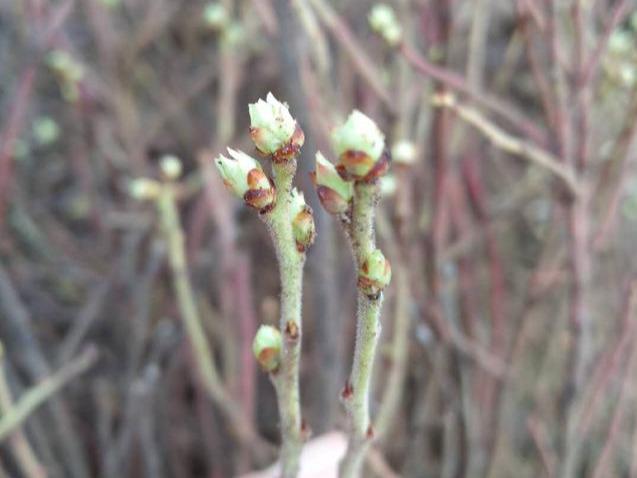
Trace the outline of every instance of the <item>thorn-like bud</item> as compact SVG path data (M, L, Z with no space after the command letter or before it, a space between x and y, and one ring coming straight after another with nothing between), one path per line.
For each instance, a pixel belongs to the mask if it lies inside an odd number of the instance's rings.
M370 298L377 298L382 290L391 282L391 267L389 261L384 257L383 253L378 249L374 249L364 260L360 268L358 278L358 286L360 290Z
M264 371L269 372L274 372L278 367L280 362L282 345L282 340L280 331L274 327L267 325L261 325L256 334L254 339L252 348L254 356Z
M387 44L393 47L399 45L402 40L403 31L398 21L394 11L388 4L375 4L369 14L368 19L371 29L385 40Z
M131 197L137 200L143 201L148 200L156 199L159 195L161 189L161 185L157 181L146 178L137 178L132 180L128 184L128 192Z
M298 252L303 252L314 242L315 236L315 227L314 220L311 208L305 202L303 193L294 188L291 194L290 215L292 223L293 233L295 238Z
M346 181L341 177L332 163L326 159L320 151L316 153L316 164L315 171L311 173L312 180L316 188L317 194L322 205L327 212L331 214L341 214L345 212L349 209L353 195L353 183Z
M170 181L176 180L182 175L183 167L181 160L175 156L171 155L166 155L161 158L160 163L160 169L162 176L166 179Z
M335 129L332 134L333 146L339 158L339 163L336 168L339 173L344 179L371 182L385 173L389 165L389 156L384 152L385 144L384 137L375 122L358 110L354 110L343 125Z
M265 101L260 99L255 103L249 104L249 113L251 122L250 135L258 151L267 156L271 156L274 162L284 162L296 157L304 143L304 133L290 113L286 104L278 101L272 93L268 93Z
M263 170L259 162L250 156L242 152L228 148L231 158L221 155L214 161L223 179L225 185L237 196L243 199L247 205L264 212L267 211L273 207L276 199L276 191L272 183Z
M395 142L391 149L392 161L398 164L411 165L415 163L417 158L417 151L416 147L412 141L406 140L402 140Z

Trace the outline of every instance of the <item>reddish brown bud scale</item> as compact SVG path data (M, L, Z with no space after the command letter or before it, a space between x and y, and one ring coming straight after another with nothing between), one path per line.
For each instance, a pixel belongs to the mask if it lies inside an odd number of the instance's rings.
M348 150L341 154L339 158L339 162L336 167L339 174L345 180L358 180L363 179L363 176L354 173L351 171L361 170L368 171L373 168L374 163L374 159L364 152L360 151Z
M276 360L280 353L280 350L275 348L265 348L258 354L257 360L259 364L267 364L272 363ZM274 369L270 371L275 374L279 367L278 366Z
M298 340L299 336L299 329L297 324L293 321L287 321L285 329L285 333L286 339L291 340L289 341L294 341Z
M247 182L250 189L254 189L258 187L260 183L266 176L262 170L255 168L248 173Z
M350 206L350 202L345 200L334 190L323 186L318 186L316 189L320 202L327 212L331 214L341 214L347 211Z
M362 179L362 182L368 183L372 183L381 177L386 174L389 169L391 162L391 156L389 151L385 150L370 172Z
M274 206L276 198L276 192L274 188L269 189L262 189L250 190L246 192L243 198L247 205L260 211L271 210Z
M297 123L295 130L291 138L289 143L275 151L272 156L272 160L275 164L279 164L287 162L295 158L299 155L302 146L303 146L305 138L303 131Z
M342 391L341 392L341 399L344 400L350 400L353 395L353 388L350 382L348 381L347 381Z

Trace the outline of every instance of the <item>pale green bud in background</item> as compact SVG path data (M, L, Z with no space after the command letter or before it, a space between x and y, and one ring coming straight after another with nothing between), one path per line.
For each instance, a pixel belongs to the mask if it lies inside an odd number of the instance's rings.
M163 176L164 177L169 180L175 180L179 178L182 174L183 170L183 166L181 160L175 156L171 155L167 155L162 157L160 161L160 169Z
M161 185L156 181L146 178L137 178L130 181L128 185L128 191L130 196L135 199L141 201L155 199L158 197L161 190Z
M391 150L392 156L392 161L399 164L409 165L414 164L416 160L417 150L413 142L406 140L401 140L394 143Z
M55 120L47 116L43 116L36 119L33 124L33 135L38 144L45 146L54 143L59 138L60 132L60 128Z
M49 67L67 81L74 82L80 81L84 75L84 67L65 50L52 50L47 56L46 62Z
M620 28L616 28L613 32L610 37L608 43L608 48L610 53L618 55L626 54L635 48L635 40L631 32L627 30Z
M203 11L203 19L206 26L213 30L221 30L227 26L230 18L226 7L220 3L216 2L210 2L205 7Z
M237 47L243 43L246 38L246 32L244 27L238 22L231 22L225 26L222 31L221 41L224 48L233 48Z
M368 19L371 29L378 34L391 46L396 46L401 42L403 32L393 9L388 4L376 4L369 13Z
M379 182L380 188L380 193L382 197L390 197L396 194L397 187L397 183L396 178L392 175L391 175L381 177Z
M269 372L274 372L279 367L281 355L282 343L281 333L274 327L267 325L261 325L254 338L252 348L254 356L264 371Z

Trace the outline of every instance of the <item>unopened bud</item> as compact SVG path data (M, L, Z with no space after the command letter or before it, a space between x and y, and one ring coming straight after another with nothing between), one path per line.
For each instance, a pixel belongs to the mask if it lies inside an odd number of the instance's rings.
M135 199L141 201L155 199L158 197L162 186L156 181L146 178L137 178L130 181L128 185L128 191L130 196Z
M266 175L258 161L245 153L228 148L231 158L221 155L214 161L223 179L225 185L237 196L243 199L247 205L264 212L272 208L276 199L276 191L271 181Z
M221 30L226 27L229 21L229 17L228 12L224 5L218 2L211 2L206 5L203 12L203 19L206 26L213 30Z
M291 194L290 215L292 222L293 231L298 251L303 252L314 242L315 236L315 227L314 220L311 208L305 202L303 193L294 188Z
M392 161L398 164L410 165L415 163L416 159L417 151L414 143L408 140L401 140L393 144L391 151L392 157Z
M163 176L167 179L172 181L178 179L181 175L183 170L183 166L181 160L173 155L167 155L161 158L160 165L160 169Z
M369 13L368 19L370 26L374 32L378 34L391 46L397 46L402 40L402 29L396 17L394 10L388 4L376 4Z
M370 182L378 178L387 171L389 164L389 156L384 152L385 144L384 137L375 122L359 111L354 110L343 125L335 129L332 134L332 139L335 151L339 157L339 163L336 169L344 179Z
M321 203L328 213L333 214L341 214L346 212L350 206L353 193L353 183L345 180L341 177L332 163L325 158L321 152L316 152L316 168L311 176Z
M358 278L358 286L360 290L370 298L378 297L379 293L391 282L391 267L389 261L385 258L383 254L379 249L375 249L365 258L360 268Z
M281 333L274 327L267 325L261 325L254 338L252 348L254 356L264 371L269 372L274 372L279 367L281 355L282 343Z
M286 104L279 102L272 93L268 93L265 101L260 99L255 103L249 105L249 112L251 123L250 131L251 137L258 151L265 155L272 156L273 161L280 162L288 161L297 156L304 142L304 133L290 113Z

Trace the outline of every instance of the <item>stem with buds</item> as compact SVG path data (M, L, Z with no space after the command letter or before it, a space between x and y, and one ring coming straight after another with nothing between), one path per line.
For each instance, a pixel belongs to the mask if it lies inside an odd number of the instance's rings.
M292 184L296 169L296 158L281 164L274 164L274 181L277 192L277 200L275 206L261 217L268 227L275 247L279 267L281 283L280 329L283 340L279 367L270 375L276 391L281 424L282 446L280 454L282 477L289 478L297 476L299 469L299 459L303 441L303 423L301 417L299 383L299 366L301 351L301 305L303 270L305 259L305 253L298 250L290 219L290 205L292 198Z
M353 364L349 381L341 397L350 420L349 442L347 451L340 467L340 477L347 478L360 476L364 457L374 435L373 428L370 422L369 402L370 398L370 388L374 358L381 330L380 315L383 297L382 292L371 296L359 289L357 309L357 330ZM358 182L354 187L351 239L358 271L362 267L364 260L375 249L374 224L374 211L378 196L377 185Z

